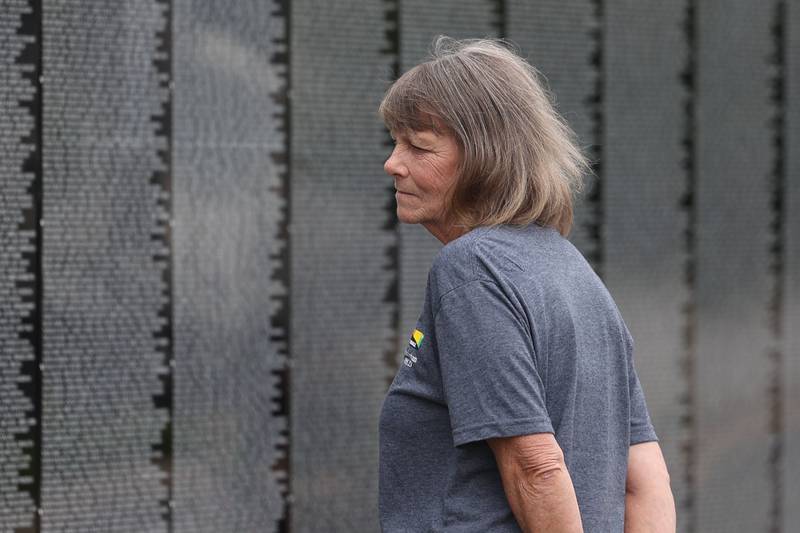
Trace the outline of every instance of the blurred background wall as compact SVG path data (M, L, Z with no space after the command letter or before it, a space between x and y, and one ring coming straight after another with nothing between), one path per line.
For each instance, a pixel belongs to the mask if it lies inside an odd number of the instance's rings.
M377 422L380 406L421 306L427 270L441 244L419 227L397 224L391 178L381 168L392 146L375 110L390 81L423 59L434 36L506 37L544 74L562 112L595 162L595 174L578 202L572 240L606 282L635 338L637 366L671 474L680 532L792 532L800 529L800 4L786 0L447 0L235 0L0 0L0 273L0 527L1 531L377 532Z

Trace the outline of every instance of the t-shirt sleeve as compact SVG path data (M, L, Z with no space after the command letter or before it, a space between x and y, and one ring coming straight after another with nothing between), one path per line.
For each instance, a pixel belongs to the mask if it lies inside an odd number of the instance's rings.
M544 387L537 367L534 346L529 327L496 283L486 280L475 280L450 291L442 297L435 318L434 327L444 394L450 417L453 439L456 446L483 439L549 432L554 433L546 408Z
M630 445L651 441L659 441L651 421L646 404L645 397L634 364L632 350L629 352L628 363L629 389L630 399Z

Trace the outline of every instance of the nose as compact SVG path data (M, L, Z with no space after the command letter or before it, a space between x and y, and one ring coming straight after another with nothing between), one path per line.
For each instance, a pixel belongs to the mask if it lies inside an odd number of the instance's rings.
M395 146L389 157L385 162L384 167L385 172L391 176L404 177L408 174L408 170L399 157L397 146Z

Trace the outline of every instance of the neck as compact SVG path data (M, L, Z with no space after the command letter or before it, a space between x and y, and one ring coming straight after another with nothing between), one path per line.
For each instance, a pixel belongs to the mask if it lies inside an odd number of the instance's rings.
M444 244L446 244L455 239L468 232L467 228L463 226L457 226L452 224L442 223L422 223L423 226L435 237Z

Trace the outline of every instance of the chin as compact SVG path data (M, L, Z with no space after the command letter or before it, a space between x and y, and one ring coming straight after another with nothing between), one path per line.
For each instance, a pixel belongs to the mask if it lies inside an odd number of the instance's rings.
M421 217L410 214L397 208L397 212L396 212L398 220L402 223L409 224L418 224L422 221Z

